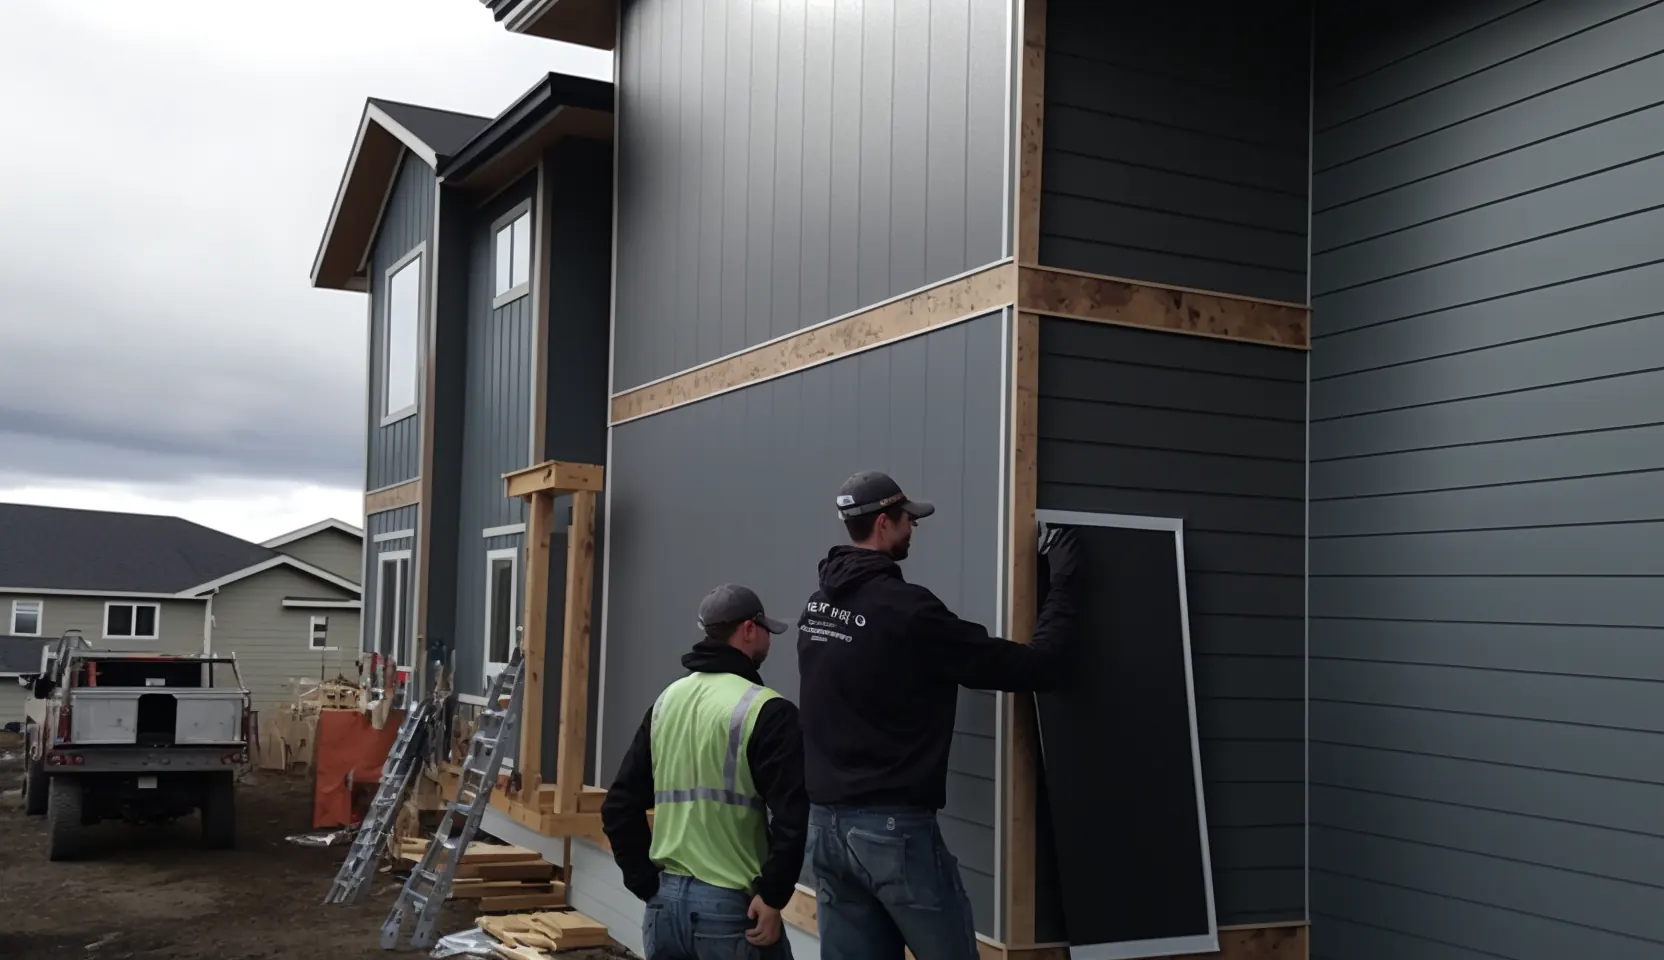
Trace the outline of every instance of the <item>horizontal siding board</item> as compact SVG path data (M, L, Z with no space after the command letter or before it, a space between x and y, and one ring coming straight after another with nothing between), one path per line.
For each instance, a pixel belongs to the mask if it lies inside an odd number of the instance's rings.
M1406 0L1392 5L1367 4L1347 5L1344 16L1335 16L1325 9L1323 41L1317 48L1317 71L1322 82L1316 94L1326 116L1332 93L1388 69L1396 62L1410 59L1511 14L1538 0L1474 0L1454 5L1445 0Z
M619 226L615 389L627 389L995 261L1005 253L1009 13L1003 0L973 0L934 8L867 0L832 5L799 1L761 6L739 0L712 0L692 5L663 0L635 0L623 6L618 115Z
M1321 590L1314 590L1310 608L1311 616L1423 620L1558 624L1566 626L1647 626L1664 623L1664 591L1660 591L1654 578L1643 576L1605 577L1446 577L1440 576L1324 577Z
M1310 505L1313 537L1331 537L1585 524L1653 522L1664 519L1664 503L1659 502L1659 478L1653 473L1622 474L1361 499L1327 500L1314 498Z
M613 428L606 685L600 756L602 782L608 782L653 696L677 674L680 654L693 642L692 611L710 586L729 579L754 587L775 615L789 622L816 585L815 566L827 548L847 538L827 506L838 483L863 466L890 470L906 488L937 503L937 519L916 538L905 571L967 620L993 625L997 564L1003 316L995 314ZM990 693L960 690L944 818L955 820L954 854L961 858L979 929L992 931L996 712ZM774 647L763 677L786 697L797 697L796 647L783 642ZM690 475L678 465L713 459L773 463L767 474ZM752 533L733 537L732 517L763 509L771 519ZM707 508L689 512L690 497Z
M1269 64L1307 60L1309 7L1302 1L1262 5L1250 17L1226 4L1206 4L1204 14L1159 6L1133 11L1121 4L1110 17L1092 0L1052 0L1047 7L1047 44L1039 260L1047 265L1132 279L1302 302L1306 295L1306 223L1302 214L1308 169L1307 91Z
M1038 500L1040 508L1175 516L1183 518L1194 678L1210 833L1274 830L1272 842L1212 844L1221 923L1257 922L1303 916L1303 709L1304 355L1064 320L1043 320L1040 330Z
M1664 521L1645 523L1480 530L1358 538L1313 539L1310 545L1312 566L1330 576L1555 577L1585 577L1664 576Z
M1337 620L1317 618L1312 626L1323 634L1322 656L1329 659L1499 669L1521 672L1643 681L1664 682L1664 637L1657 627L1582 627L1574 631L1544 625Z
M1664 837L1664 783L1599 777L1526 765L1515 765L1395 749L1313 741L1311 746L1313 793L1324 790L1408 799L1450 805L1480 813L1493 812L1617 832L1622 836L1640 838Z

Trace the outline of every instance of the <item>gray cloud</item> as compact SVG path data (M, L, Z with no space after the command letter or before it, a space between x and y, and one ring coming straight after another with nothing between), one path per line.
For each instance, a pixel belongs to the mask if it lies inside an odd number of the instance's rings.
M0 166L0 485L104 480L177 485L199 478L230 477L355 487L361 482L365 360L363 295L311 290L306 279L366 95L489 114L505 106L546 69L607 76L607 55L508 35L470 0L298 0L278 10L248 8L244 24L192 2L116 0L112 3L28 4L11 11L0 39L0 84L10 91L1 124L7 144Z

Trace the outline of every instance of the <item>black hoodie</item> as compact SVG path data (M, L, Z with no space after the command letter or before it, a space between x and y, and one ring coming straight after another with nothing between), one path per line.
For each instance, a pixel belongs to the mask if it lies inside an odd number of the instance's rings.
M884 553L852 546L837 546L819 564L820 589L811 596L799 621L800 705L807 793L812 803L939 809L945 805L947 769L959 687L1007 691L1050 690L1065 673L1064 653L1074 611L1068 588L1047 591L1030 646L991 636L984 627L958 618L927 588L906 582L897 563Z
M752 892L776 909L784 908L792 897L803 864L809 805L803 787L803 759L797 707L784 697L774 697L760 708L746 752L753 781L769 809L769 852L758 877L754 879ZM645 813L655 805L650 725L652 712L649 707L601 807L602 824L627 888L645 902L658 891L660 870L649 858L652 836ZM757 666L747 655L723 642L704 639L682 657L682 665L691 672L732 673L762 686ZM724 739L729 734L725 726L719 733Z

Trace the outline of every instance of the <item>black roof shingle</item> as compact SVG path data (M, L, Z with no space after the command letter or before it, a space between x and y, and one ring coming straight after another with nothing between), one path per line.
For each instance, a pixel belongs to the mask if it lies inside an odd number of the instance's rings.
M278 556L277 552L177 517L0 503L0 589L81 590L101 592L176 593Z
M450 157L490 123L492 119L468 114L377 98L368 98L372 103L430 147L441 160Z

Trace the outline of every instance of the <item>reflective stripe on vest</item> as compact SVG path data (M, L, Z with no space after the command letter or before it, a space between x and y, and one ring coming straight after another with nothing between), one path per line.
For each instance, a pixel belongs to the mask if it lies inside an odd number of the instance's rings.
M745 891L760 870L767 851L766 806L753 785L746 752L755 719L764 704L779 694L735 675L722 673L695 673L668 686L654 705L650 731L655 789L655 810L651 858L668 872L689 875L718 886Z

